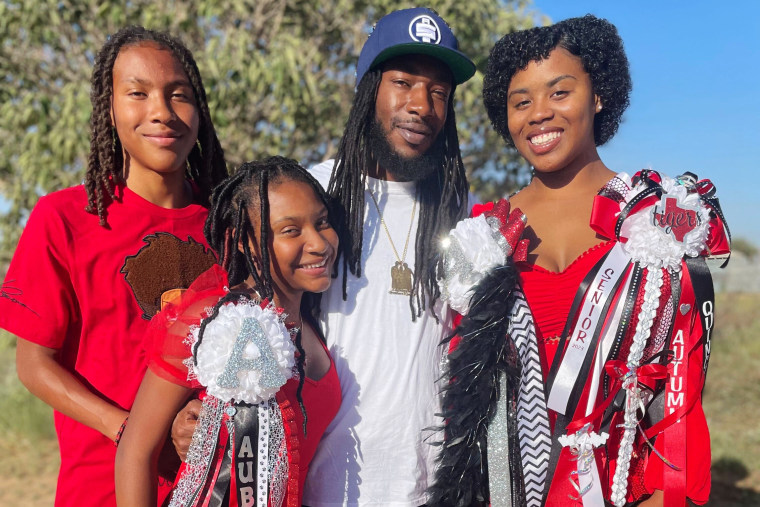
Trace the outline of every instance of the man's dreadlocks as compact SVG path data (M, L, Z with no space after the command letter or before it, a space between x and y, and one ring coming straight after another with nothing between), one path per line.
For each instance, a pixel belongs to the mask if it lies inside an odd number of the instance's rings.
M85 182L88 199L87 212L98 214L100 225L107 225L107 207L115 197L116 185L124 182L122 146L111 120L111 104L113 92L113 65L122 48L149 43L153 43L171 52L186 73L192 87L200 117L198 140L188 156L187 177L196 183L199 193L199 203L208 205L210 193L214 186L223 180L227 175L223 151L216 135L210 115L204 87L195 61L191 53L180 40L164 32L152 31L139 26L129 26L118 31L109 38L96 56L91 79L91 90L90 97L93 110L90 122L90 151Z
M369 139L370 132L375 119L375 104L382 75L382 68L376 68L366 72L359 83L343 136L339 145L335 166L328 188L328 194L335 199L337 216L336 223L341 246L339 252L343 259L343 299L347 298L347 270L356 276L361 276L361 258L363 235L365 194L367 172L374 164ZM415 263L410 306L413 319L421 315L427 303L431 311L440 294L436 281L435 264L437 253L438 238L451 229L467 212L468 188L457 135L452 90L447 108L447 120L442 130L444 155L442 167L425 179L417 182L420 209L416 239Z

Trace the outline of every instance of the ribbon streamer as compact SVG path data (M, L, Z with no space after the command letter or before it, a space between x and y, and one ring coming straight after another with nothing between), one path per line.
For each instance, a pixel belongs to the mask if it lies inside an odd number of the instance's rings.
M500 398L496 405L497 409L494 419L488 427L488 468L490 501L491 507L511 507L512 499L510 483L508 432L507 411L507 375L502 373L500 377Z

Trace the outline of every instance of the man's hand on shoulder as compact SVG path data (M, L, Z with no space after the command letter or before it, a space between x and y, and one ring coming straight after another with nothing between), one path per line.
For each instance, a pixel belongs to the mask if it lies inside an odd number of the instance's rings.
M200 400L196 399L191 399L177 415L172 423L171 436L175 449L181 460L185 461L196 425L199 417L202 404Z

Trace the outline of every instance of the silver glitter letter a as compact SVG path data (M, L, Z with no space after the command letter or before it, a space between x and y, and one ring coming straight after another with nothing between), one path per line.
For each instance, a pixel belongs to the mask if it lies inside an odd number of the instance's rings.
M223 372L217 379L219 386L226 388L239 388L238 372L254 370L260 373L260 385L265 388L277 388L283 385L287 380L280 371L272 350L265 333L257 319L253 318L246 318L237 337L231 354L226 364ZM259 357L252 359L244 359L243 354L249 342L253 342L259 352Z

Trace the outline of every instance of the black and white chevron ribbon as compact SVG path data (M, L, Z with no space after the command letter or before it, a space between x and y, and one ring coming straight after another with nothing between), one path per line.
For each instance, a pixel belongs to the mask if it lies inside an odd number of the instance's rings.
M521 362L522 372L520 390L517 407L517 420L526 502L528 507L541 505L548 468L551 449L551 436L535 328L532 316L524 295L521 290L517 289L513 292L512 312L510 318L509 333L517 348Z

